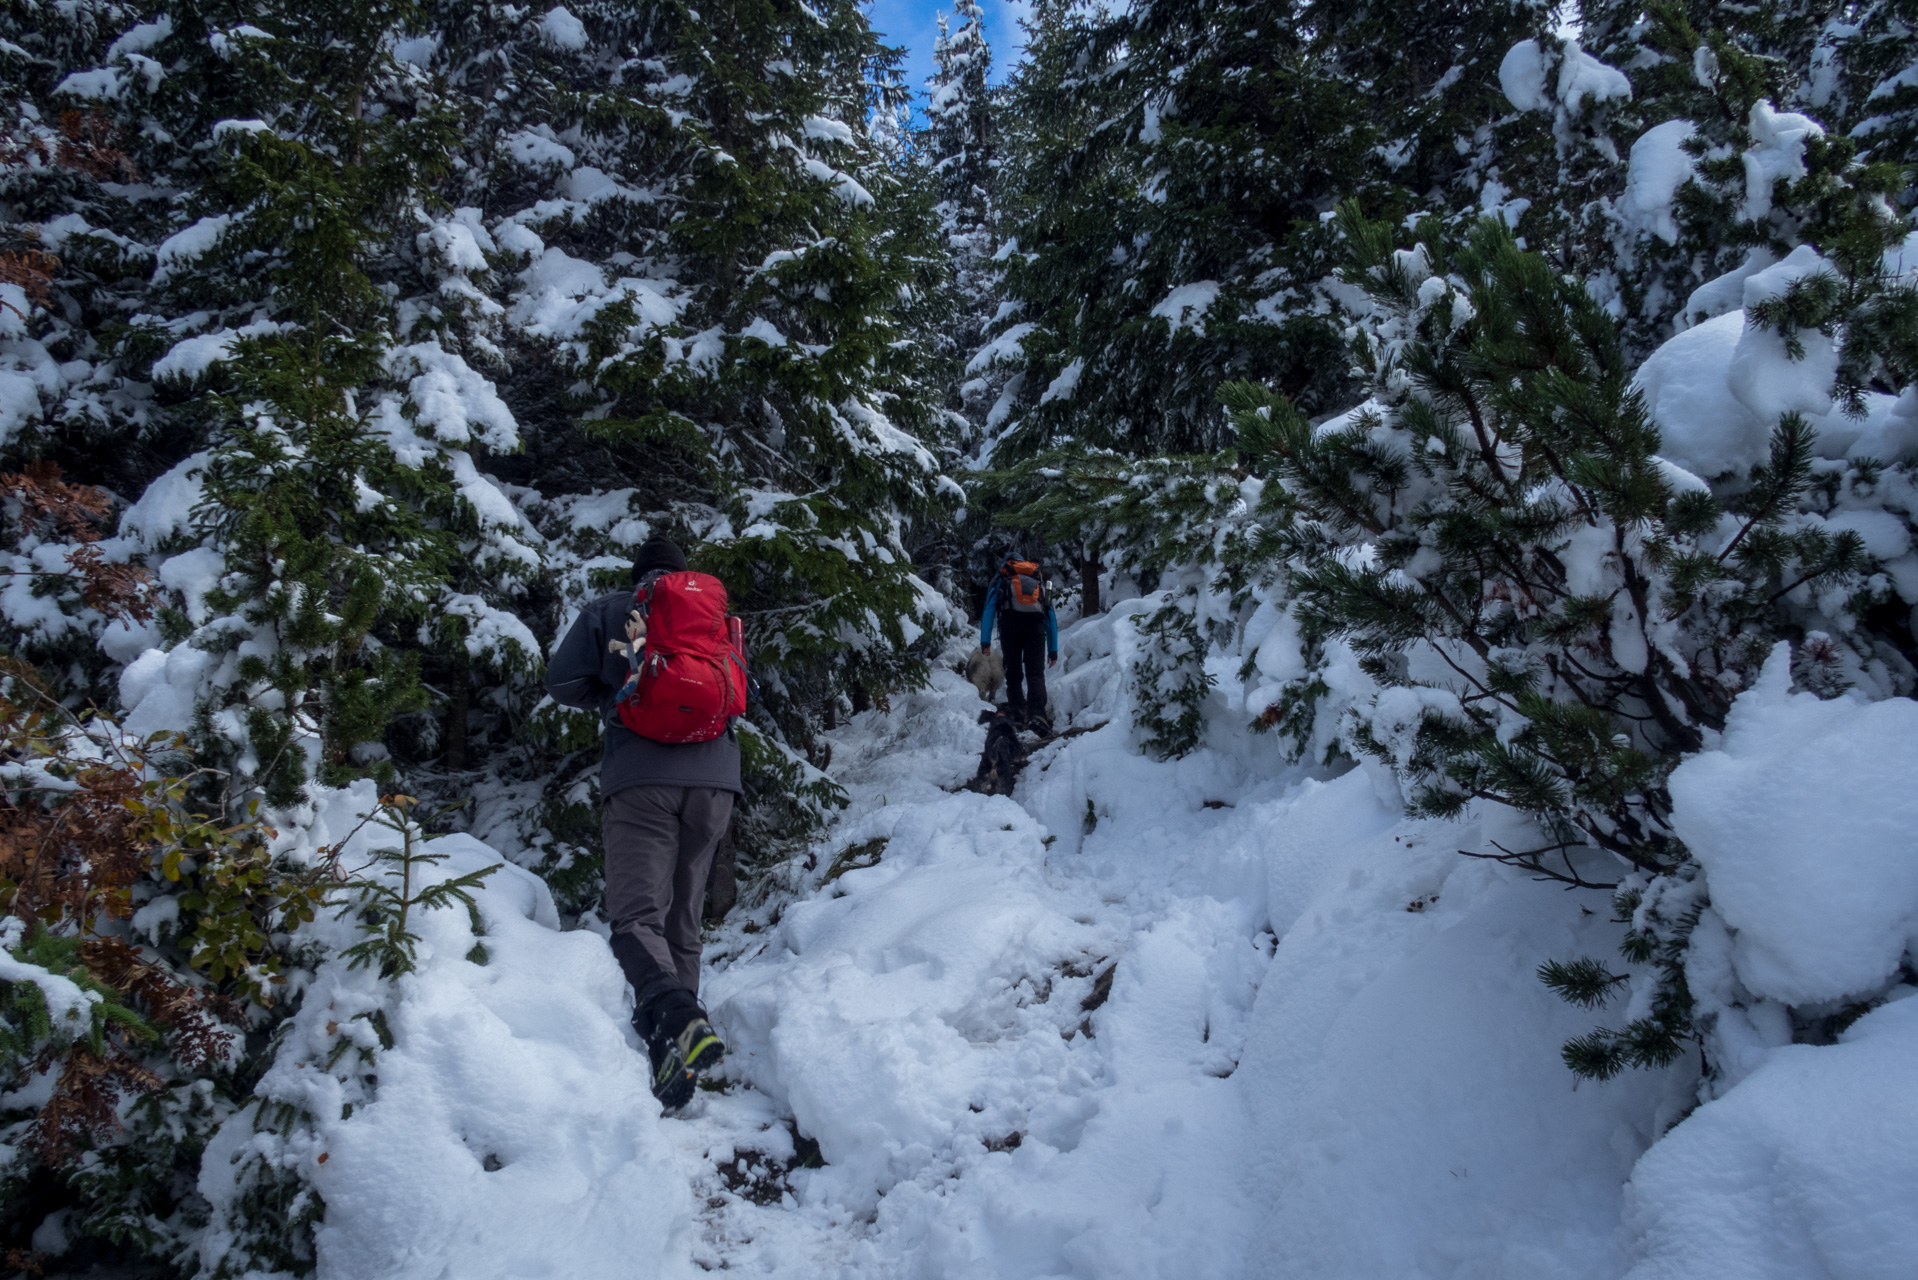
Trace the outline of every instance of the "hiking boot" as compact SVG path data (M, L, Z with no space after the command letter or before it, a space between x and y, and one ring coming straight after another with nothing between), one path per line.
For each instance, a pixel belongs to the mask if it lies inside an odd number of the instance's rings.
M705 1017L691 1018L676 1035L669 1037L661 1035L647 1043L653 1068L652 1091L666 1113L677 1112L693 1098L698 1075L715 1067L724 1056L725 1047Z

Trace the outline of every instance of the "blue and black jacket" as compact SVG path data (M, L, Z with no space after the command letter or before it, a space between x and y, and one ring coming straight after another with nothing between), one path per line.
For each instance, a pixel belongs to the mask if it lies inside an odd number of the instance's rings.
M982 648L991 644L1000 601L1006 590L1007 583L1003 571L996 579L987 599L981 622L980 641ZM1041 589L1047 638L1047 653L1050 658L1058 657L1058 630L1055 612L1051 601L1049 589L1042 585Z

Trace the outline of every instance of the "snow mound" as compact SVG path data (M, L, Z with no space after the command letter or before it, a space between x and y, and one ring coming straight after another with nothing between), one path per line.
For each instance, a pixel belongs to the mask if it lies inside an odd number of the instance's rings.
M1669 244L1677 241L1679 233L1673 210L1678 190L1694 176L1696 161L1682 146L1696 131L1691 120L1677 119L1657 124L1634 141L1629 154L1626 191L1619 206L1627 224L1657 236Z
M557 6L543 15L539 23L542 36L547 43L558 49L574 52L584 50L589 42L588 33L582 21L564 6Z
M1747 322L1726 373L1727 386L1759 422L1770 424L1788 412L1823 417L1833 409L1832 387L1838 371L1839 355L1834 339L1814 329L1798 329L1796 335L1803 348L1802 358L1793 359L1779 330L1754 323L1748 316L1752 309L1783 296L1794 282L1822 274L1835 275L1826 261L1811 246L1801 245L1782 261L1751 274L1742 284Z
M1748 251L1745 261L1738 267L1701 285L1693 291L1676 321L1679 330L1743 307L1745 281L1778 261L1768 247L1756 246Z
M309 1181L326 1205L315 1235L318 1280L488 1280L546 1274L563 1258L565 1274L654 1276L688 1271L690 1202L648 1086L645 1059L628 1024L625 982L603 940L589 931L562 932L544 883L469 835L453 835L426 844L448 860L423 874L440 880L504 862L475 894L482 931L458 907L414 914L412 927L420 936L419 969L388 989L374 974L334 959L320 970L259 1093L300 1103L313 1119L286 1141L254 1130L249 1111L226 1123L208 1150L201 1185L220 1216L232 1211L236 1192L228 1171L248 1151L266 1152ZM375 1089L334 1071L342 1038L374 1051ZM382 1008L393 1043L380 1049L366 1014ZM337 798L371 803L370 783ZM322 930L350 927L322 917Z
M1661 456L1706 479L1744 472L1768 456L1771 424L1762 422L1731 392L1726 375L1745 331L1745 318L1742 309L1717 317L1677 334L1646 358L1636 376L1636 384L1644 395L1647 409L1662 434Z
M1865 393L1863 416L1850 417L1831 395L1839 358L1832 340L1813 330L1799 330L1806 358L1791 361L1779 333L1750 324L1743 308L1714 315L1678 333L1645 359L1634 379L1661 434L1661 457L1703 478L1741 477L1769 456L1771 434L1786 412L1799 412L1818 433L1814 449L1820 457L1897 461L1918 448L1918 397ZM1781 263L1756 254L1742 267L1693 293L1686 312L1695 316L1715 311L1736 289L1747 307L1781 294L1791 281L1825 268L1822 258L1802 247Z
M951 1145L972 1101L997 1093L993 1082L1010 1068L993 1046L1043 1017L1049 1033L1025 1048L1023 1069L1039 1067L1034 1048L1061 1062L1069 1054L1049 1009L1020 1010L1014 994L1022 980L1035 985L1093 942L1093 933L1046 902L1038 871L1042 831L1010 800L966 794L929 804L881 809L847 838L887 842L877 865L846 871L837 883L843 894L799 903L787 911L772 946L792 959L754 974L736 969L712 984L715 1015L734 1038L745 1076L790 1108L801 1130L817 1139L839 1196L871 1206L931 1150Z
M1565 40L1559 50L1556 101L1575 114L1586 101L1599 102L1616 98L1630 99L1632 93L1629 79L1621 72L1584 52L1575 40ZM1547 92L1547 52L1535 38L1517 42L1506 54L1497 72L1502 93L1518 111L1544 110L1554 105L1554 96Z
M1918 772L1918 703L1901 697L1870 703L1849 694L1829 701L1790 692L1790 650L1781 643L1768 660L1759 681L1735 701L1720 747L1682 763L1671 777L1675 828L1707 870L1713 906L1734 933L1732 960L1740 980L1754 993L1792 1004L1825 1002L1874 991L1892 977L1918 933L1918 862L1911 833L1918 828L1918 800L1910 781Z
M1690 1097L1694 1074L1686 1065L1577 1089L1557 1050L1593 1017L1559 1000L1532 976L1542 959L1615 952L1620 927L1573 896L1456 852L1525 835L1497 825L1401 819L1361 769L1332 778L1282 763L1272 740L1247 734L1230 678L1208 701L1205 745L1179 761L1144 758L1131 723L1130 684L1150 596L1065 627L1049 687L1066 737L1035 750L1012 799L951 793L977 760L979 698L955 673L936 669L931 687L834 731L835 773L853 800L774 924L724 939L706 989L743 1089L707 1100L679 1148L729 1169L789 1155L767 1112L792 1114L798 1135L817 1139L825 1167L788 1170L785 1208L762 1210L715 1192L702 1218L709 1264L790 1275L969 1277L1309 1275L1317 1279L1487 1275L1614 1280L1628 1264L1615 1233L1630 1166Z
M1818 123L1803 114L1776 111L1771 102L1762 99L1752 105L1748 123L1755 145L1743 154L1747 192L1744 213L1748 219L1762 222L1771 215L1776 184L1781 180L1793 181L1805 176L1804 150L1810 139L1823 137L1824 131Z
M1537 40L1527 39L1515 44L1506 54L1499 67L1498 76L1502 92L1513 107L1520 111L1542 110L1549 105L1545 92L1545 70L1543 50Z
M1688 1093L1692 1073L1680 1067L1578 1088L1557 1054L1562 1039L1589 1031L1592 1016L1557 999L1532 976L1541 960L1615 951L1619 928L1562 891L1460 857L1458 850L1513 836L1478 819L1462 824L1400 819L1381 805L1363 773L1355 771L1271 810L1272 921L1282 938L1261 988L1237 1081L1253 1120L1249 1179L1263 1197L1255 1256L1281 1260L1270 1273L1339 1280L1415 1277L1522 1276L1532 1280L1614 1280L1626 1263L1613 1237L1627 1171Z
M1558 82L1558 97L1569 111L1577 112L1585 101L1600 102L1612 99L1631 99L1632 91L1629 79L1624 73L1581 50L1575 41L1567 41Z
M1205 336L1205 315L1216 301L1221 289L1219 281L1203 280L1177 286L1151 310L1150 315L1166 320L1171 334L1175 336L1183 328L1190 327L1197 336Z
M1918 1109L1909 1105L1913 1062L1918 1059L1918 1001L1905 999L1865 1015L1832 1046L1789 1045L1771 1051L1767 1062L1726 1095L1700 1108L1646 1154L1631 1178L1623 1227L1637 1262L1627 1280L1805 1280L1900 1280L1911 1275L1918 1242Z

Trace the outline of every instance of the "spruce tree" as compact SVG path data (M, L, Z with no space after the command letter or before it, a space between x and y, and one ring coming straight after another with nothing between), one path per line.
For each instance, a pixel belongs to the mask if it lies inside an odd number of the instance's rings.
M766 5L720 10L608 0L538 16L510 6L434 10L425 66L458 106L465 142L447 200L474 209L488 269L468 276L481 301L437 323L478 353L520 425L524 451L494 464L534 528L544 584L529 588L518 608L543 635L566 625L583 599L625 585L632 552L649 534L669 533L728 584L768 697L760 734L745 726L754 838L802 828L779 799L807 770L793 752L842 696L857 704L920 678L924 663L912 643L939 624L946 606L914 577L915 554L941 561L940 374L930 343L944 280L926 199L909 155L869 131L901 106L895 52L881 47L854 6L793 12ZM590 900L596 822L589 800L597 724L522 695L523 685L487 676L470 693L488 761L518 781L513 793L476 820L538 838L569 902ZM519 725L538 728L541 746L524 746ZM808 793L831 794L815 774Z
M1211 393L1226 376L1274 378L1312 406L1330 407L1344 384L1336 331L1313 313L1310 289L1323 272L1320 216L1355 185L1372 140L1360 102L1323 71L1292 8L1167 0L1108 17L1043 8L1027 65L1014 85L1009 113L1022 121L1006 278L1007 315L978 363L1004 361L1019 374L1004 420L1008 459L1068 440L1137 452L1208 450L1226 439Z
M985 332L998 310L996 251L998 159L994 93L988 81L992 55L984 29L984 14L974 0L960 0L953 14L958 29L949 31L941 14L933 74L927 84L927 120L923 148L938 202L935 210L950 265L953 312L950 334L962 365L983 345ZM991 370L961 373L946 404L967 422L967 444L979 437L1004 377Z
M1353 182L1341 194L1362 197L1373 183L1400 188L1404 195L1385 198L1404 212L1466 210L1493 214L1520 184L1500 167L1509 162L1494 126L1510 112L1499 90L1499 70L1511 47L1523 38L1541 36L1559 6L1539 0L1508 0L1463 6L1422 0L1406 3L1320 1L1302 6L1298 22L1311 33L1312 51L1347 93L1376 105L1374 136L1380 150L1366 186ZM1378 212L1394 211L1381 203Z
M291 1011L292 935L311 914L312 870L282 859L253 821L270 815L292 848L330 786L367 775L393 780L388 737L396 718L426 706L419 655L452 646L532 657L531 633L495 625L481 638L442 625L462 604L451 591L454 563L486 564L509 502L475 467L474 450L513 448L513 421L479 375L407 316L393 263L446 213L433 191L446 172L453 132L447 103L393 52L410 6L255 4L239 12L184 6L149 21L91 6L82 20L32 6L8 14L10 47L35 50L14 88L19 150L9 155L11 272L22 294L14 340L61 353L64 368L3 440L8 467L52 462L134 500L102 554L145 561L159 616L106 623L83 597L23 627L11 648L45 657L48 640L74 634L91 641L60 674L73 706L121 707L125 718L86 726L101 743L155 733L142 767L186 776L144 811L191 804L229 833L222 843L202 838L184 859L154 839L117 853L143 869L127 907L152 900L154 925L113 907L59 921L100 973L95 947L140 943L139 978L149 1012L171 981L223 998L236 1021L265 1035ZM227 1086L252 1079L258 1047L213 1060L155 1048L156 1090L61 1183L83 1231L178 1261L205 1213L193 1166L210 1133L242 1102ZM276 1217L254 1261L299 1259L303 1225Z
M1908 164L1918 147L1918 9L1907 0L1882 0L1865 6L1837 39L1824 42L1807 96L1812 107L1821 113L1835 107L1846 136L1859 142L1866 161ZM1909 180L1900 193L1900 206L1910 209L1918 196Z
M732 537L713 540L704 560L727 579L754 628L753 643L777 696L799 709L842 691L881 692L923 670L907 648L924 626L902 535L909 519L932 508L938 477L934 459L913 434L929 427L932 407L910 377L912 353L899 349L890 304L908 280L910 265L884 251L882 210L859 176L873 160L865 133L867 68L880 52L861 12L848 3L811 13L743 0L703 11L665 9L650 35L660 66L652 93L679 105L662 140L675 215L662 246L682 261L680 337L658 333L630 350L622 333L589 334L581 365L592 368L592 434L676 454L717 474L698 492L732 523Z

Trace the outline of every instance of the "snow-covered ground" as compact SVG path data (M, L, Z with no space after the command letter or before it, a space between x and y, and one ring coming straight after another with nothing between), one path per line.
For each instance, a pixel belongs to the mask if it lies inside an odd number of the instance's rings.
M487 962L450 961L475 941L462 912L435 913L427 943L447 960L404 980L374 1100L324 1128L322 1278L689 1274L702 1269L797 1277L1301 1277L1615 1280L1728 1275L1890 1277L1913 1231L1877 1178L1911 1172L1910 1122L1873 1127L1858 1101L1910 1082L1911 1004L1881 1009L1831 1049L1787 1046L1641 1158L1696 1099L1696 1063L1576 1084L1558 1046L1604 1017L1560 1002L1534 976L1544 959L1615 955L1619 933L1602 896L1545 885L1458 852L1521 836L1486 818L1453 823L1399 817L1389 780L1288 767L1219 695L1207 747L1180 762L1154 763L1132 747L1120 660L1130 604L1070 628L1054 697L1072 731L1035 753L1011 799L965 792L982 736L973 687L941 668L928 689L856 718L834 735L835 771L853 799L843 818L755 911L735 914L709 947L706 999L733 1051L720 1078L679 1117L662 1119L645 1091L616 966L595 936L552 932L550 906L522 877L497 880L481 895ZM1866 1156L1863 1174L1819 1146L1820 1125ZM345 983L334 1014L302 1013L304 1033L353 1011ZM1848 1223L1847 1194L1883 1208L1860 1230ZM456 871L484 855L469 839L447 866Z
M1614 1233L1631 1164L1690 1096L1686 1069L1575 1089L1557 1046L1591 1019L1557 1000L1532 975L1543 959L1615 950L1618 928L1577 898L1457 855L1497 832L1395 817L1362 769L1329 779L1292 766L1224 713L1211 746L1180 762L1154 763L1132 748L1112 632L1125 607L1074 628L1062 648L1082 659L1054 693L1079 733L1035 754L1012 800L949 791L972 773L980 738L974 689L941 670L930 689L842 730L834 752L855 804L817 860L816 882L838 852L886 840L876 865L846 872L754 934L728 932L709 992L736 1051L729 1077L750 1088L708 1097L677 1142L697 1170L753 1145L734 1117L791 1116L819 1145L826 1167L787 1173L790 1199L769 1212L706 1181L699 1258L768 1274L958 1277L1397 1276L1618 1277L1627 1265Z

